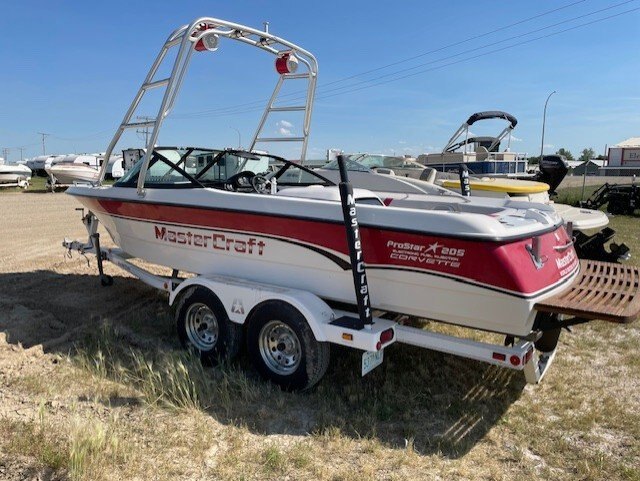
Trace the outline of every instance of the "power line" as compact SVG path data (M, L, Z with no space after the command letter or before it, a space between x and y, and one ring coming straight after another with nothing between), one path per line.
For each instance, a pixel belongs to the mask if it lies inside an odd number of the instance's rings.
M55 139L65 141L74 141L83 140L96 137L104 133L111 132L113 132L113 129L105 129L100 131L92 133L93 134L88 134L84 136L70 138L60 137L56 135L52 135Z
M388 74L347 86L331 89L325 93L317 96L315 100L320 100L371 88L443 68L482 57L536 41L554 36L630 13L640 10L640 7L597 19L544 35L536 37L475 55L467 57L441 65L411 73L397 76L403 72L396 72L392 74ZM405 70L411 70L456 57L510 40L523 37L540 31L583 18L630 3L637 0L628 0L605 8L544 27L500 41L428 62ZM173 118L191 118L214 117L262 111L262 108L246 108L219 114L208 115L196 113L177 115ZM392 75L397 77L371 84L369 83ZM290 101L304 99L301 96ZM364 84L369 85L358 86Z
M145 149L148 144L148 140L150 133L149 126L145 126L143 130L140 130L136 129L136 134L143 134L145 138L145 144L144 142L145 147ZM141 120L144 122L149 122L156 119L152 118L154 117L146 116L136 116L137 120Z
M524 19L505 26L494 29L475 36L469 37L463 40L447 45L400 60L394 62L389 64L346 77L342 79L327 83L324 85L329 85L348 80L370 73L371 73L419 58L470 42L496 33L530 21L556 12L573 6L582 3L587 0L579 0L574 2Z
M554 36L583 27L587 26L640 10L640 7L639 7L598 19L541 36L523 41L497 49L482 53L474 56L468 57L442 65L398 77L392 79L361 87L348 91L322 96L322 99L366 89L397 81L431 71L482 57L536 41Z
M474 52L506 42L531 35L552 28L613 9L629 3L635 2L637 0L626 0L626 1L603 8L592 12L568 19L549 25L501 40L487 44L455 54L444 57L424 63L405 69L404 72L410 71L436 63L462 56L462 55ZM350 85L329 90L327 93L347 89L385 78L393 77L403 72L394 72L386 74ZM563 30L556 33L562 33L569 30ZM539 37L536 39L547 38L545 37ZM513 45L520 45L519 42ZM499 49L491 52L500 51Z
M328 86L343 82L371 73L404 63L435 53L479 39L530 21L585 2L587 0L578 0L560 7L555 8L501 27L449 44L397 61L336 80L318 86L318 91ZM265 100L260 101L254 101L227 107L222 107L184 114L180 115L202 114L206 113L221 112L254 105L259 106L264 105ZM283 95L279 98L285 98L303 93L302 91L298 91ZM636 0L629 0L621 4L628 3Z

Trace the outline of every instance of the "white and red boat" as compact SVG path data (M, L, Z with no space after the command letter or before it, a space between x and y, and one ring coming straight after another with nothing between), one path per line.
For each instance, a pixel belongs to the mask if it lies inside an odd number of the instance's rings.
M158 57L161 61L168 46L181 44L172 78L156 80L157 59L105 155L106 161L123 131L140 125L130 119L144 92L154 87L166 87L160 116L150 124L149 155L111 188L77 184L67 191L91 210L125 252L148 261L197 274L221 274L307 290L322 298L350 303L355 301L337 187L319 175L278 158L235 151L224 152L201 149L153 148L162 122L173 103L191 55L198 51L216 49L223 39L239 40L275 54L278 84L251 144L252 151L258 142L299 141L304 161L317 71L317 61L308 51L270 34L216 19L203 19L172 34ZM472 200L436 194L417 196L385 205L374 192L360 191L359 215L373 307L520 336L529 334L535 321L535 303L563 289L579 273L578 259L560 218L548 206L497 199ZM267 115L287 109L273 105L284 80L307 78L309 91L305 105L296 108L305 112L302 137L260 138ZM305 73L295 72L296 65L303 65Z
M189 156L217 158L206 172L218 172L217 164L248 164L252 160L235 151L214 155L204 150L179 150L156 148L151 158L151 170L174 169L161 159L181 152L186 162L176 163L174 179L145 183L145 196L141 199L136 188L138 166L112 187L75 186L67 190L95 215L125 252L153 263L203 275L221 274L307 290L325 299L353 303L355 299L337 187L313 173L283 160L279 171L266 177L260 175L275 158L261 155L257 172L244 167L227 179L192 175L178 166L188 163ZM416 196L405 201L397 199L388 207L372 191L355 191L373 307L515 335L526 335L531 331L535 317L534 304L561 289L578 274L578 258L558 216L549 207L502 200L491 202L444 202L437 195ZM277 193L254 193L250 180L268 184L291 171L303 172L304 185L276 181Z
M242 332L237 324L245 324L249 351L260 372L284 387L308 387L319 380L328 362L328 342L363 349L363 374L382 361L382 348L394 341L440 350L522 370L533 383L539 381L554 355L560 328L594 318L623 322L636 318L640 309L637 295L640 272L613 264L580 261L557 213L550 206L501 198L465 197L434 185L417 193L357 189L351 194L344 163L339 184L304 166L317 74L317 62L311 53L268 32L217 19L202 18L173 32L158 55L106 152L97 184L75 184L66 191L90 210L82 219L91 237L88 243L64 240L63 246L83 252L95 251L103 285L113 282L102 270L102 261L110 260L146 282L169 293L170 303L176 303L179 336L208 359L237 352ZM193 53L217 50L221 43L232 40L248 44L275 56L278 81L247 151L188 147L155 147L162 122L171 110ZM512 348L454 339L372 316L371 308L506 334ZM149 127L151 131L143 158L112 186L101 186L112 153L124 130ZM269 137L261 135L271 113L302 113L301 136ZM165 88L157 118L149 122L131 122L146 91ZM275 103L284 81L306 81L308 89L304 105L284 106ZM255 150L257 143L296 142L301 144L300 164ZM131 256L174 269L171 277L156 276L128 261ZM169 49L178 48L169 78L154 78ZM100 249L98 222L105 227L120 250ZM330 301L358 306L359 320L339 315ZM536 358L534 346L548 354ZM198 275L180 278L180 270Z

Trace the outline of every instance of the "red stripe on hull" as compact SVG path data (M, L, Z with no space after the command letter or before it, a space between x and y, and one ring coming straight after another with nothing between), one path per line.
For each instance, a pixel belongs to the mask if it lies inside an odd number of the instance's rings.
M553 286L574 273L578 266L578 259L572 246L561 251L553 248L570 242L564 228L540 235L540 256L544 261L541 268L537 269L526 247L532 243L530 238L511 241L470 240L418 234L382 229L362 227L361 232L365 260L368 265L374 265L379 268L403 268L424 270L437 274L457 277L468 282L478 283L524 295L535 293ZM344 226L339 223L262 215L243 212L219 210L100 199L84 197L94 212L127 217L143 221L193 226L208 229L220 229L287 238L293 241L314 245L320 248L348 255Z

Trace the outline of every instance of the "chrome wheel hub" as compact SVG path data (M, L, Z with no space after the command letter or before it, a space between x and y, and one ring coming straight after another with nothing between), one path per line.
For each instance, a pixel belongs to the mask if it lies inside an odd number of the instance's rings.
M217 319L212 310L206 305L202 303L195 303L188 308L186 315L185 326L187 337L192 345L201 351L210 351L214 348L219 336L219 327Z
M285 375L293 373L299 365L301 360L302 354L301 344L296 334L289 326L278 320L274 320L269 322L260 330L259 341L259 347L260 353L266 365L274 372L278 374Z

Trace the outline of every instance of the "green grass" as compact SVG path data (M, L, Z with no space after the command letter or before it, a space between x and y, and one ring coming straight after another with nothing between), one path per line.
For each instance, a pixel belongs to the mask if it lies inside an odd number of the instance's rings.
M18 187L0 188L0 194L5 193L28 192L47 192L45 187L46 179L45 177L32 177L29 187L25 189Z
M640 210L637 210L635 215L609 215L609 226L616 231L616 235L613 241L619 244L623 243L627 245L631 250L632 257L629 262L636 265L640 264ZM601 185L594 185L592 186L586 186L584 196L582 196L582 187L576 187L559 189L555 202L577 206L580 200L586 200ZM606 212L606 205L599 210Z
M69 464L69 448L68 444L59 440L51 428L43 422L29 421L24 422L3 420L0 431L3 435L4 445L6 452L14 456L27 456L33 459L37 467L50 469L56 471L67 469Z
M553 199L556 203L567 204L575 206L579 206L579 201L588 199L601 185L588 185L584 187L584 194L582 187L573 187L558 189L558 196L554 199Z

